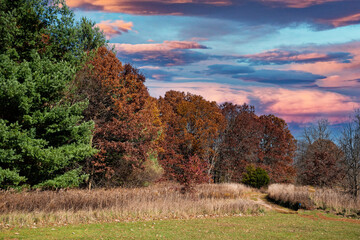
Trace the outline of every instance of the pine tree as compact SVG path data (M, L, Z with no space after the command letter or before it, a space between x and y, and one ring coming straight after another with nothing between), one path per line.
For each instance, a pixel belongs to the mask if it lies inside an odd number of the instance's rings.
M63 1L25 0L14 1L6 0L0 2L0 69L0 188L16 187L24 184L33 187L51 188L52 189L77 186L87 177L82 172L80 164L85 158L94 154L96 150L92 148L90 141L94 124L90 121L84 121L82 114L87 105L85 101L73 103L67 97L71 89L70 84L73 80L76 72L84 61L85 51L105 44L104 38L98 30L90 28L94 24L84 19L79 23L74 22L73 14Z

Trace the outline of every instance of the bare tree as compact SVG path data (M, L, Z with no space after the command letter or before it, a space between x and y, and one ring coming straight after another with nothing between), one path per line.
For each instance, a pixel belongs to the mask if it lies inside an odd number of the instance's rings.
M317 123L316 125L313 125L304 129L303 136L303 137L307 144L309 144L309 145L316 141L321 139L324 140L331 140L331 132L329 128L330 123L329 122L327 119L320 119Z
M314 125L312 125L304 128L302 136L297 142L297 147L295 159L294 158L294 163L298 171L301 170L302 164L305 160L305 156L310 145L316 141L321 139L324 140L331 140L331 132L329 128L329 123L327 119L321 119Z
M360 109L356 110L355 109L355 113L351 120L351 122L346 125L343 129L342 135L340 141L341 147L344 153L347 173L346 175L351 193L356 197L359 196L360 188Z

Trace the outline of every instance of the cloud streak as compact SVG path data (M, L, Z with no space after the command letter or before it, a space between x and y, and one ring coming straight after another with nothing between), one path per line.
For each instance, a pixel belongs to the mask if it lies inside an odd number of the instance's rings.
M190 49L208 49L207 47L196 42L192 41L165 41L162 43L132 44L124 44L114 43L113 45L115 49L118 53L118 57L122 60L126 62L132 62L144 65L165 66L187 65L193 63L208 59L209 55L202 53L193 51Z
M123 51L128 53L147 52L169 51L177 49L207 49L207 47L196 42L192 41L165 41L162 43L158 43L136 44L125 44L115 43L113 44L116 50L119 51Z
M234 65L216 64L212 65L210 65L208 66L208 70L203 73L205 73L210 75L217 74L231 75L243 73L251 73L255 71L252 67L246 66Z
M117 20L113 22L110 20L105 20L107 21L102 21L95 25L96 26L100 28L104 33L108 39L109 39L115 36L116 35L121 35L122 33L126 33L131 30L132 30L133 24L132 22L126 22L122 20Z
M312 74L312 73L300 71L294 71L268 70L258 70L253 73L245 74L241 74L233 76L234 78L238 78L243 80L257 82L262 83L266 83L280 85L299 85L297 84L307 85L315 83L316 80L326 78L325 76Z
M300 0L259 0L257 1L262 2L265 4L272 5L270 6L277 7L283 7L285 6L291 8L306 8L315 5L320 5L325 3L341 1L343 0Z
M335 52L323 53L312 51L302 51L286 50L276 49L261 53L249 55L245 55L240 58L238 62L245 62L249 63L253 65L271 65L269 64L279 65L295 63L308 63L325 62L334 61L342 63L349 63L353 57L350 53L346 52Z
M349 25L356 24L360 22L360 13L355 13L357 14L354 14L347 16L335 19L327 20L323 20L324 23L327 23L333 26L334 27L340 27Z

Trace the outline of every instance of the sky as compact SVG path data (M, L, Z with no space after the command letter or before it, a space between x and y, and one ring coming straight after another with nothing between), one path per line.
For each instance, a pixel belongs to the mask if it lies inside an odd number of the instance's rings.
M74 10L76 18L86 17L96 22L96 26L102 30L117 53L117 57L124 63L128 62L139 68L146 77L146 84L151 95L155 97L163 96L167 90L176 90L201 95L208 100L215 101L219 104L226 102L241 104L245 103L255 106L257 114L273 114L286 120L294 134L299 136L301 128L326 117L336 130L347 122L352 112L360 107L360 0L354 0L67 0L67 5Z

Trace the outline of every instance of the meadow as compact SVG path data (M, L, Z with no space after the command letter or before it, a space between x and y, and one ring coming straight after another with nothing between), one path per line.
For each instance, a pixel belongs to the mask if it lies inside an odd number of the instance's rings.
M325 189L278 184L270 185L266 192L255 189L239 184L203 184L196 186L193 192L184 194L180 193L180 185L173 183L160 183L144 188L124 188L85 190L78 189L55 191L26 191L22 192L4 191L0 192L0 217L1 227L0 239L205 239L311 239L360 239L360 220L358 215L359 207L359 201L350 200L348 195L342 194L337 190ZM278 205L274 203L297 203L302 202L305 209L293 210ZM312 205L304 205L309 198ZM274 202L267 200L272 198Z

